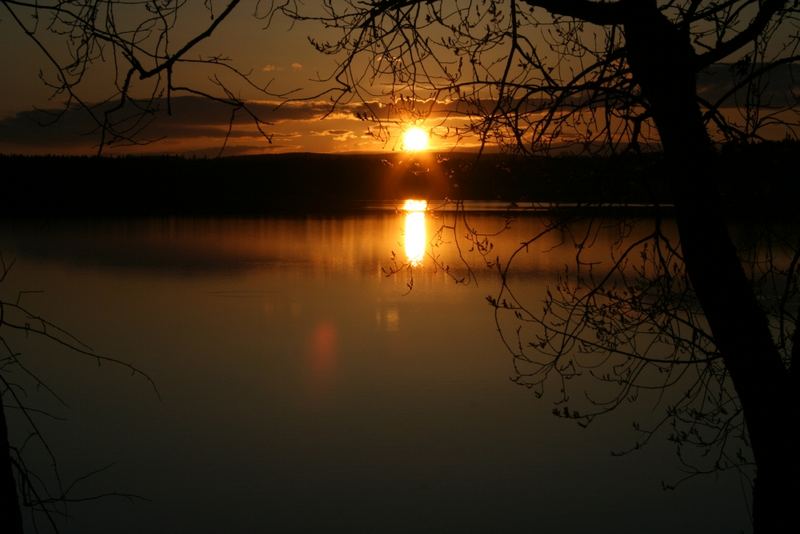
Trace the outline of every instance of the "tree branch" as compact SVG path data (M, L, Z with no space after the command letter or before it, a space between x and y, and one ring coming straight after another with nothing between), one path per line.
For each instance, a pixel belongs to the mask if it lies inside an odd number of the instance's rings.
M741 32L727 41L721 43L713 49L697 57L696 66L698 70L724 59L758 37L763 31L774 15L786 5L787 0L766 0L761 6L758 12L749 25Z
M543 8L552 14L566 16L584 20L597 25L610 25L621 24L625 21L626 7L623 0L611 2L593 2L589 0L523 0L529 6Z

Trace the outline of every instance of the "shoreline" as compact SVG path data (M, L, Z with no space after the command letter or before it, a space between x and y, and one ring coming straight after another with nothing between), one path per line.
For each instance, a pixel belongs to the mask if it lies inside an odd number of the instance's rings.
M494 204L485 210L517 214L588 211L661 214L672 210L669 177L659 153L606 157L570 156L514 158L500 154L485 154L477 161L474 154L391 154L349 155L299 153L210 159L140 156L100 158L60 156L0 156L0 167L24 172L6 170L3 185L6 201L0 212L0 218L57 217L247 216L337 214L359 211L370 205L397 202L407 198L445 199ZM720 153L716 179L728 216L797 219L796 198L800 198L800 181L794 179L798 143L776 143Z

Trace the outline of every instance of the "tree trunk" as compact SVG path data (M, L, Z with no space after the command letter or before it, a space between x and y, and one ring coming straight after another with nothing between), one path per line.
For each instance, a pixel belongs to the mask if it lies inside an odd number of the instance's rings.
M677 223L687 272L707 319L714 338L741 402L757 469L753 500L754 531L759 533L795 531L793 507L800 495L798 461L787 434L799 421L790 374L782 360L770 333L767 317L759 305L731 238L714 181L714 151L697 104L695 75L695 55L687 34L677 28L657 10L655 3L642 2L640 8L634 9L624 27L628 57L634 76L650 106L671 172Z
M12 534L22 534L23 530L16 485L12 469L11 454L8 439L8 434L4 408L0 402L0 531Z

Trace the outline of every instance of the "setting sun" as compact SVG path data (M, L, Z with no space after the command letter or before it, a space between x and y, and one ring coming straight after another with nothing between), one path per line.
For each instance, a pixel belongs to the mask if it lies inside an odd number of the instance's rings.
M411 127L404 132L402 142L403 146L403 150L413 152L426 150L429 146L429 136L427 132L421 128L417 127Z
M425 200L407 199L402 207L403 211L410 212L424 212L427 208L427 201Z

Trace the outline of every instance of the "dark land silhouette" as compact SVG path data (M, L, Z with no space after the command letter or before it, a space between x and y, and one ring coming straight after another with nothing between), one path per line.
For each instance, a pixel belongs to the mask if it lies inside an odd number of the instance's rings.
M669 207L673 200L667 168L662 153L629 154L605 157L596 156L516 157L493 153L480 156L469 153L425 154L417 155L400 153L357 155L292 153L279 155L245 156L211 159L168 156L86 157L0 155L7 201L2 216L94 216L243 215L333 213L357 210L376 202L392 201L412 196L436 199L487 200L559 204L563 207L613 205L615 210L627 205L646 212L654 206ZM713 178L731 215L740 218L751 216L796 217L795 201L800 195L800 184L794 178L798 142L780 142L723 147L711 167Z

